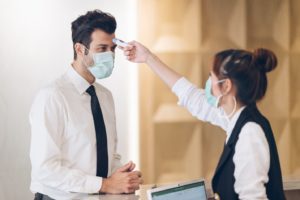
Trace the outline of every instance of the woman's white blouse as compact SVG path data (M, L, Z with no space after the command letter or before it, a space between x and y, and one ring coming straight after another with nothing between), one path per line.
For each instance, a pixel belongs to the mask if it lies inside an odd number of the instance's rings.
M265 184L268 182L268 173L270 165L270 159L269 146L263 130L259 124L252 122L247 122L242 129L237 142L233 159L235 167L234 174L235 180L234 189L240 199L249 199L253 200L258 199L262 200L267 199ZM207 122L220 127L225 130L227 135L226 144L236 123L242 111L245 107L239 109L230 120L222 117L224 113L221 110L211 106L207 102L204 90L198 88L183 77L176 82L172 88L172 90L179 98L178 104L186 108L192 115L200 120Z

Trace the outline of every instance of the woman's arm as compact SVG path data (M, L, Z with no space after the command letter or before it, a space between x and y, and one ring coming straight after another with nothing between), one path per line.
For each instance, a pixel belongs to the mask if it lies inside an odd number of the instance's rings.
M236 181L234 185L235 192L239 195L239 199L266 200L267 198L266 189L265 185L269 180L268 173L270 166L270 152L268 143L264 132L260 125L253 122L248 122L243 127L240 134L235 148L235 152L233 160L235 166L234 175Z
M222 128L226 131L227 125L227 121L224 119L218 117L217 113L217 109L209 105L206 100L205 92L201 89L198 88L186 79L176 72L170 68L164 63L154 54L151 51L141 44L135 41L127 43L130 44L124 48L120 47L124 52L124 54L128 60L137 63L146 63L172 90L172 92L176 94L179 100L178 104L184 107L195 117L202 121L209 122Z
M164 63L155 55L148 49L146 47L139 43L135 41L131 42L128 43L131 44L123 48L124 52L124 55L126 55L128 60L137 63L146 63L163 81L167 84L169 88L172 88L174 85L182 76L173 70Z

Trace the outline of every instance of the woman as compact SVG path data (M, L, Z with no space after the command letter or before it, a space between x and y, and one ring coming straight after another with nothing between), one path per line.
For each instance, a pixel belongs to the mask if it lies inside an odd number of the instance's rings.
M212 182L213 191L215 192L215 198L224 200L245 199L265 199L278 200L285 199L283 190L281 170L276 146L272 130L268 120L261 114L257 108L256 103L264 97L267 89L267 73L275 69L277 65L277 59L273 52L269 50L260 48L252 52L244 50L225 50L218 53L215 56L210 75L206 83L205 90L199 89L183 77L171 69L145 47L137 42L130 42L127 47L122 48L129 61L140 63L146 63L172 90L179 97L179 103L186 108L196 117L201 120L209 122L224 129L227 135L225 146L214 175Z

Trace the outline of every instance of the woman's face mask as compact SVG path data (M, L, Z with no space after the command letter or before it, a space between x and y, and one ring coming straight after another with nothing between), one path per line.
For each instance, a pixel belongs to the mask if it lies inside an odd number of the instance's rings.
M93 60L93 64L92 66L88 66L87 64L88 69L92 74L95 78L99 79L103 79L109 77L112 73L114 66L114 59L115 57L114 52L110 51L106 51L108 52L94 53L92 55Z
M211 79L211 78L210 76L206 82L205 89L205 93L207 100L208 103L212 106L217 108L219 104L220 99L223 95L222 94L217 97L215 97L212 93L212 84L217 84L225 81L225 79L221 80L218 81L213 83Z
M221 97L225 96L222 94L217 97L215 97L212 93L212 84L217 84L221 83L225 81L225 79L217 81L217 82L212 83L211 77L209 77L206 83L205 88L205 93L207 100L208 103L212 106L216 108L219 108L219 104ZM234 107L231 113L226 115L227 114L221 114L225 112L224 111L220 111L219 114L220 117L225 118L226 118L228 121L230 117L232 117L236 110L237 103L235 98L233 95ZM219 109L223 110L222 108Z

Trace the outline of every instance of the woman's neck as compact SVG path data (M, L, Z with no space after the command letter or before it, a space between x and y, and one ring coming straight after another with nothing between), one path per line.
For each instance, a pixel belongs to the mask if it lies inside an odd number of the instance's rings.
M238 102L234 96L228 96L227 100L226 98L226 103L224 102L223 106L222 106L226 114L229 118L230 119L232 118L239 109L243 107L243 105L239 102Z

